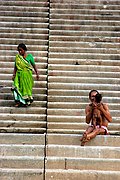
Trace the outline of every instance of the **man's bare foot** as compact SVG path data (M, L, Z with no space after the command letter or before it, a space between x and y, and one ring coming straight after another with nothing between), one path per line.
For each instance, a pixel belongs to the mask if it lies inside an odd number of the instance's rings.
M91 139L89 138L86 137L86 138L82 140L81 145L82 146L84 146L86 142L87 142Z
M80 139L80 141L82 141L86 139L87 137L87 133L85 131Z

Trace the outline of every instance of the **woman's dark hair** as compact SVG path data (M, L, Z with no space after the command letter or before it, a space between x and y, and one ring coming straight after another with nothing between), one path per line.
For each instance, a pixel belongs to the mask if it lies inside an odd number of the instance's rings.
M93 89L93 91L92 89L89 93L89 99L91 97L91 93L94 92L96 92L98 94L100 93L98 91Z
M21 48L26 51L27 51L27 48L25 44L24 43L20 43L17 48L18 51L20 47Z

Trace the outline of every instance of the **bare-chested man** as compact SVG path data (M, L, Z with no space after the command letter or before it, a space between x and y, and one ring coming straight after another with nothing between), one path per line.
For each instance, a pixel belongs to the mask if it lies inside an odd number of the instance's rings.
M91 90L89 94L89 98L91 102L88 106L87 104L85 111L86 115L86 123L89 124L88 128L86 130L83 134L82 138L80 139L81 141L81 146L85 146L83 145L91 139L95 137L97 136L95 135L101 134L105 134L105 135L109 133L107 128L108 124L108 122L111 122L112 120L112 118L109 111L108 105L102 102L103 103L97 103L95 102L95 98L96 94L98 94L100 93L96 90ZM92 123L93 109L96 108L100 110L102 119L102 123L100 126L98 123L97 128L94 127Z

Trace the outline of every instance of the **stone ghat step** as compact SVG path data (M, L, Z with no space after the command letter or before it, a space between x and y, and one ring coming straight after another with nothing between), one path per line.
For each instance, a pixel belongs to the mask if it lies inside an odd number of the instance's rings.
M86 102L81 103L83 102L48 102L47 106L49 107L47 108L52 108L52 109L57 107L59 109L85 109L85 107L86 107L88 103ZM114 110L118 110L118 112L120 108L120 104L118 103L110 103L108 104L110 111L111 109ZM34 102L34 106L38 106L35 104Z
M14 57L13 62L5 62L1 61L0 64L0 68L5 68L7 65L7 67L12 69L13 71L14 65L15 61L14 63L15 57L14 55ZM38 69L47 69L47 63L36 62L36 65ZM0 54L4 54L5 51L1 51L3 52L0 52ZM15 56L16 54L13 52L12 52ZM33 55L35 52L32 52ZM8 50L7 52L10 54ZM33 69L34 75L35 73ZM47 54L47 52L44 53ZM37 53L39 53L38 51ZM43 77L43 76L42 75L42 77ZM45 77L45 76L44 75L44 77Z
M101 73L101 71L91 71L93 72L86 70L88 71L78 71L74 70L70 71L64 70L60 69L62 70L56 70L52 69L54 70L49 70L49 73L48 71L49 76L63 76L64 73L64 76L71 77L71 76L73 77L77 77L75 78L80 77L88 77L86 76L91 77L106 77L110 78L111 76L111 78L116 77L114 78L119 78L120 76L119 72L115 71L117 72L113 71L112 73L112 71L108 72L106 71ZM77 59L76 62L77 64ZM72 63L71 65L73 65Z
M107 5L105 4L109 5L109 3L112 4L116 4L114 5L120 4L120 2L117 0L109 0L109 2L106 1L106 3L104 0L100 0L99 2L96 0L85 0L87 1L81 0L82 1L78 0L75 0L74 3L73 2L72 0L51 0L51 3L68 3L69 1L70 5L72 2L72 4L78 3L81 4L100 4Z
M3 157L5 156L0 156L1 164L0 163L0 168L9 168L24 169L22 168L27 169L43 169L44 167L44 157L30 156L7 156Z
M30 41L34 39L40 39L44 41L44 40L47 40L48 39L48 34L46 33L46 34L34 34L34 33L32 34L32 33L26 34L26 33L22 33L22 34L18 33L17 32L15 33L16 30L14 30L14 33L10 32L7 33L5 32L3 33L3 32L0 32L0 38L15 38L15 39L18 39L18 38L23 38L23 39L30 39ZM29 50L36 51L36 50L40 50L41 49L41 50L47 50L47 46L41 46L41 47L39 46L39 47L38 46L35 47L34 46L30 46L31 47L27 46ZM16 46L11 46L9 45L9 46L7 46L5 45L0 47L0 49L2 49L5 50L5 47L7 47L7 50L10 50L10 48L11 48L11 50L15 47L16 50ZM33 34L35 35L33 36ZM10 47L13 47L13 48ZM20 31L20 30L19 31Z
M32 56L36 56L39 57L39 60L41 56L47 57L47 51L45 50L37 51L39 50L35 51L31 51L30 53L34 55ZM14 57L13 61L15 58L16 53L17 55L16 51L12 50L14 51L10 50L12 51L8 50L7 49L7 53L6 50L0 50L0 55L3 55L8 56L6 55L10 56L14 56ZM6 39L8 39L7 37Z
M31 128L28 128L24 127L26 128L18 127L1 127L0 129L0 133L31 133L31 134L35 133L42 134L46 133L46 128L33 128L29 127Z
M26 12L18 10L16 11L7 11L6 9L4 10L5 9L1 10L1 16L18 17L16 16L25 17L32 17L36 18L34 17L47 18L48 16L48 11L46 11L44 12L42 8L42 11L38 12L40 11L34 12L32 12L28 11L30 12L26 11ZM117 12L113 12L115 13L113 14L117 16L119 14Z
M64 19L60 18L62 19L51 19L51 23L50 28L51 26L53 27L58 25L62 27L71 27L76 26L74 27L79 27L80 30L80 26L83 25L90 25L94 26L94 25L98 26L96 25L101 26L114 26L112 25L116 26L119 26L120 24L119 19L118 21L116 17L116 20L109 20L111 19L103 20L102 18L98 20L97 18L91 19L85 19L85 17L83 21L82 18L79 20L70 20Z
M69 158L67 157L74 158L96 158L103 159L101 158L110 159L119 159L120 155L119 156L120 147L116 147L102 146L96 146L98 147L92 146L88 146L84 147L78 146L69 145L71 146L65 145L47 145L46 152L47 152L46 156L49 157L64 157Z
M10 80L11 80L13 75L14 74L0 74L0 79L3 80L7 80L5 79ZM46 81L47 77L47 75L39 75L39 81ZM4 63L0 63L1 69L3 64L4 69L5 67ZM36 76L34 72L33 77L33 79L36 80ZM37 64L36 62L36 66L39 67ZM14 68L12 67L11 67L12 69ZM7 66L7 63L5 63L6 64ZM8 66L9 66L10 65L8 65ZM13 66L14 66L14 65L13 64ZM41 69L42 69L42 68L41 67Z
M39 81L34 81L34 87L39 88L46 88L47 84L47 81L41 81L37 80ZM12 87L13 81L11 80L0 80L0 84L5 87ZM10 71L14 71L10 68L8 68L12 70ZM1 69L3 70L3 68ZM3 72L4 71L2 71L2 72Z
M6 106L7 107L11 107L9 106L14 107L15 103L14 100L8 100L2 99L4 100L0 100L0 108L2 105L2 107ZM43 100L45 101L41 100L43 101L38 100L40 101L34 101L31 105L31 107L41 107L45 108L47 105L47 101ZM120 107L118 106L117 106L118 108ZM114 107L114 106L113 105L113 107Z
M114 54L112 55L117 54L115 55L119 54L119 49L117 48L108 48L110 49L106 48L95 48L97 47L91 48L92 47L87 48L75 47L63 47L65 46L61 47L55 47L51 46L49 49L50 53L74 53L72 54L77 53L98 53L99 55L105 53L103 54L108 54L106 55L111 54L109 55Z
M64 169L66 170L60 169L46 169L46 171L45 178L51 180L57 180L55 179L60 180L66 179L75 180L96 180L96 178L102 180L106 179L113 180L115 178L117 180L119 180L120 174L120 172L118 171L108 171L92 170L80 170Z
M59 89L58 91L57 89L50 89L48 90L48 96L53 96L54 95L54 96L81 96L82 97L82 96L88 96L89 95L90 90L81 90L81 89L78 89L78 90L64 90L64 89ZM120 96L120 91L119 90L118 91L105 91L104 89L103 91L99 91L99 93L101 93L102 94L102 96L104 99L105 97L107 98L107 97L113 97L114 99L116 97L118 98ZM68 105L72 105L71 103L73 103L73 105L75 105L74 103L76 103L76 107L78 104L75 102L71 102L70 104L68 103ZM86 105L86 102L83 102L81 105L83 105L83 104ZM37 95L37 91L35 91L35 89L34 89L34 92L36 92ZM49 103L51 104L51 102L48 102L48 105L49 105ZM0 92L2 92L2 87ZM57 105L59 105L57 101ZM6 92L8 92L7 89ZM64 105L61 103L61 105ZM42 92L41 94L43 94ZM54 103L53 101L52 103ZM116 106L116 104L114 104ZM117 104L119 106L119 104ZM89 97L88 97L89 100ZM64 104L67 105L67 104ZM80 107L80 104L79 107ZM3 88L4 89L4 87ZM5 91L4 92L5 92ZM56 103L56 102L55 102ZM79 102L80 103L80 102ZM54 105L54 104L53 104ZM112 105L112 104L111 104Z
M80 130L87 129L88 125L85 123L79 122L79 123L74 121L73 119L74 122L49 122L48 120L47 125L48 129L57 129L60 130L58 129L68 130L66 129L71 130ZM116 131L120 132L120 125L118 121L118 123L112 122L114 123L109 123L108 127L109 131ZM0 127L2 123L3 122L0 122ZM17 127L17 123L16 121L16 125ZM5 122L6 124L8 123L6 122ZM11 123L12 125L12 122Z
M15 22L20 22L18 21L22 22L26 22L25 23L27 22L38 23L48 23L48 19L49 20L46 16L46 18L42 17L30 17L32 18L26 17L21 17L17 16L19 17L4 16L0 16L0 22L6 22L4 23L10 22L14 23ZM117 21L117 18L116 19Z
M55 42L57 41L50 41L50 47L54 47L54 46L58 48L59 47L67 47L65 48L69 47L70 48L71 46L71 50L73 48L74 50L75 46L77 48L82 48L80 49L84 48L88 49L88 48L92 49L91 48L95 49L93 48L112 48L114 49L119 48L119 43L115 42L117 43L103 42L88 42L90 41L84 42L76 42L70 41L72 42L68 41L70 42L61 41ZM93 35L93 33L97 35L100 33L96 31L94 32L90 32L92 31L88 32L87 32L89 36ZM101 33L103 36L108 36L109 32L105 33L104 31L103 34ZM115 34L113 33L116 37L119 36L119 33L115 33ZM83 36L85 33L86 32L81 32L79 33ZM0 47L1 48L5 48L4 46L2 47ZM67 36L67 33L66 34ZM69 34L68 35L69 37Z
M8 114L6 113L10 114L8 113L12 114L16 113L17 114L24 114L22 113L27 114L46 114L46 108L38 107L26 107L28 108L24 107L20 108L12 107L1 107L0 109L0 113L4 113Z
M0 120L8 120L12 121L10 120L19 121L25 121L23 120L28 121L34 120L33 121L35 120L36 121L46 121L46 113L44 114L39 114L41 113L38 114L34 113L36 114L31 113L33 114L27 114L26 116L26 112L24 115L23 110L25 109L21 108L20 109L22 110L19 110L23 112L21 113L17 113L15 112L14 114L8 113L4 112L6 113L1 113L0 116ZM17 108L14 109L17 110Z
M46 160L46 169L69 169L80 170L78 169L85 170L83 169L88 170L93 170L110 171L120 171L120 159L108 158L109 159L103 158L78 158L72 157L74 158L64 157L66 158L58 157L47 157Z
M71 29L69 30L70 29L65 30L65 28L62 29L64 30L59 29L61 30L56 29L58 30L51 30L52 34L49 39L51 40L49 41L64 41L68 42L67 41L71 43L71 41L76 42L74 41L79 42L88 42L88 41L92 43L94 42L109 43L119 43L119 37L118 39L117 34L112 37L110 36L103 36L103 37L95 35L97 36L94 36L90 35L88 37L86 32L86 35L81 36L77 35L75 37L74 32L75 30L73 26L72 32L73 30L73 33L71 33L71 36L69 32L71 32ZM93 31L93 30L97 31L101 31L102 30L103 32L103 29L99 30L101 29L97 26L91 27L93 26L89 26L85 27L86 28L82 27L81 30L82 32L87 30L85 29L87 28L88 31ZM61 32L65 32L66 30L65 36L64 34L62 35L61 36ZM60 34L56 35L55 31L59 33L60 31ZM80 34L80 31L78 31L78 34ZM94 28L98 27L97 28L97 29ZM108 30L110 30L109 28ZM55 32L55 36L54 34ZM6 43L7 45L7 42ZM97 57L96 58L97 60Z
M46 148L42 145L12 145L14 144L10 145L12 144L7 145L9 144L5 145L7 144L4 144L0 145L0 156L4 157L9 156L16 156L20 157L18 156L24 156L22 157L29 155L29 156L44 157L44 148Z
M0 142L1 146L3 144L4 146L4 144L8 145L6 144L11 145L22 145L20 144L25 145L45 145L45 134L33 134L25 133L27 134L21 133L0 133Z
M55 9L55 13L54 10L52 10L51 13L50 17L52 20L52 22L58 23L59 23L60 20L63 19L65 20L66 18L66 23L68 23L72 21L73 21L73 23L74 25L77 20L79 25L79 20L109 20L113 21L113 20L117 21L119 20L119 16L117 12L114 13L114 10L110 12L103 12L105 11L101 12L99 10L97 14L97 12L95 13L94 11L94 13L88 10L88 12L86 9L86 13L84 12L80 12L79 16L78 14L59 14ZM58 22L57 21L58 19Z
M51 83L51 82L54 83L61 83L59 82L63 83L67 83L65 84L70 83L74 83L72 82L77 83L83 83L85 82L90 83L105 84L120 84L120 79L118 78L113 78L109 77L111 78L107 77L108 78L104 77L91 77L93 78L89 77L76 77L78 78L74 77L62 76L63 77L59 76L55 77L53 76L49 76L48 78L48 82Z
M24 29L19 27L17 28L11 27L13 28L5 27L6 28L2 27L0 29L1 34L2 33L17 33L21 32L21 34L23 34L28 33L29 35L29 33L34 35L35 34L41 34L39 35L44 34L48 34L48 30L49 31L47 27L47 29L45 28L27 28L25 27ZM15 44L11 45L14 46L15 46ZM32 43L30 47L33 45ZM7 43L6 44L7 46ZM28 44L29 46L29 43Z
M70 65L95 65L104 66L102 65L107 66L107 65L112 66L119 66L120 64L120 62L119 61L114 59L115 60L111 60L97 59L92 60L94 59L87 59L89 60L85 59L76 59L78 60L74 59L66 59L68 58L64 59L54 58L49 58L49 62L52 66L52 64L56 64L57 66L57 64L61 65L61 64L65 65L63 64L67 65L65 64Z
M90 4L87 2L86 4L85 2L81 4L82 3L77 3L73 2L75 3L71 3L63 2L65 3L58 2L56 3L51 3L51 7L57 9L57 8L62 9L66 9L64 10L71 9L93 9L91 10L97 9L112 10L110 9L115 10L113 9L118 10L119 10L120 3L118 4L112 4L108 3L110 4L106 4L94 3Z
M2 180L5 180L9 178L10 180L14 179L17 180L19 177L19 179L30 180L44 180L44 170L39 168L37 169L29 169L25 168L27 169L24 169L20 168L22 169L10 168L1 168L0 171L0 175Z
M49 83L48 85L49 89L57 89L72 90L79 90L79 89L83 90L98 89L101 91L103 90L110 91L110 90L113 91L118 91L120 88L120 86L119 85L115 85L114 83L114 86L109 84L102 84L102 86L99 84L82 83L81 84L77 83L79 84L71 83L66 83L68 84L62 83Z
M33 7L45 7L49 5L48 1L46 0L42 0L38 1L34 0L36 1L27 1L29 0L25 1L22 1L22 4L20 0L15 1L13 0L9 1L11 0L4 0L6 1L1 1L0 4L3 6L19 6L30 7L28 6Z
M36 94L40 94L38 95L40 96L44 94L46 94L47 90L46 88L37 88L33 87L33 97L35 93ZM11 93L11 87L4 86L0 85L0 93ZM116 91L116 93L117 93L117 92ZM118 94L119 94L119 93L118 92Z
M119 60L120 58L119 54L114 54L104 53L100 52L102 53L86 52L88 53L82 52L84 53L80 52L78 53L62 52L58 51L60 52L52 52L52 50L49 54L49 57L52 58L62 58L60 59L64 58L64 59L66 58L71 59L75 58L73 59L81 59L79 58L84 59L101 59L110 60L108 59L112 60L114 59L118 60L117 59Z
M19 28L18 27L22 28L26 27L24 28L30 28L31 26L31 22L0 22L0 26L4 27L5 29L6 27L13 28L11 27L15 28ZM48 23L36 23L32 22L32 28L46 28L47 30L48 26Z
M1 128L5 129L3 127L7 128L11 127L9 128L38 128L45 129L46 127L46 122L44 121L36 121L31 119L31 121L29 121L29 122L25 120L23 121L8 120L7 119L5 120L0 120L0 128ZM119 127L118 125L117 129Z
M48 67L49 70L53 70L66 71L81 71L79 72L84 71L91 71L93 68L94 72L98 71L97 72L101 71L102 72L119 72L119 66L113 66L111 65L110 67L109 62L108 60L108 65L89 65L91 64L85 65L71 65L67 64L69 65L59 64L49 64ZM72 56L72 54L68 54L66 53L66 58L68 55L68 59L70 55ZM58 57L59 55L61 56L60 52L59 54L58 52ZM78 54L78 55L80 59L80 54ZM99 56L99 54L97 55L96 53L96 56ZM63 55L64 57L65 55L65 54ZM72 57L70 58L74 59ZM89 58L91 59L90 56ZM94 54L93 55L94 57ZM77 62L77 59L76 60Z
M16 5L15 7L15 4L13 9L13 5L9 6L11 5L7 6L9 5L3 5L1 6L0 7L0 11L13 11L18 12L16 11L29 12L36 12L36 13L40 11L40 12L47 13L48 13L49 8L48 7L48 6L44 7L40 6L42 7L37 6L39 7L32 6L34 7L30 6L18 6Z
M9 68L5 67L7 68L0 68L0 73L7 74L12 74L13 72L13 68ZM38 73L41 75L46 75L47 71L47 69L38 69ZM10 83L9 86L11 86ZM41 88L43 88L42 86ZM8 59L8 58L7 57L7 59ZM0 83L1 83L1 82L0 81ZM41 83L42 85L42 82ZM3 82L3 84L4 84L4 83Z
M41 94L37 93L39 94L33 94L33 97L35 101L45 101L46 103L47 99L47 95L45 94ZM0 93L0 98L3 100L13 100L14 98L12 92L10 93L11 92L7 93L2 92L4 93Z
M45 40L41 39L33 39L32 40L30 39L25 38L27 39L24 38L23 40L23 37L21 41L20 40L19 38L1 38L1 44L11 44L9 45L14 44L16 44L16 48L17 46L20 42L26 42L24 43L29 45L33 44L32 45L44 46L48 45L48 40L44 39ZM9 55L7 54L3 55L5 56ZM39 58L40 60L41 55ZM43 52L44 54L44 51Z
M48 132L47 137L47 144L50 145L67 145L68 147L72 145L74 146L72 147L76 146L80 146L80 138L83 136L80 134L62 134L60 133L56 134L52 134L54 133L50 134ZM120 147L120 136L108 135L99 135L97 136L93 139L87 143L86 144L85 149L88 146L95 146L93 147L100 146L116 147Z
M59 95L55 96L56 95L50 96L49 94L48 99L49 102L54 102L52 103L57 102L57 103L60 102L60 103L63 102L61 103L66 102L73 102L80 103L78 102L83 103L87 103L88 101L88 97L86 96L80 96L82 95L78 96L72 96L68 95L64 96ZM104 97L104 103L108 103L106 104L111 103L119 103L120 99L119 97ZM94 89L93 87L92 89Z
M68 116L84 116L85 114L85 110L83 109L58 109L57 107L55 108L51 109L53 108L47 109L47 114L50 115L56 115L59 116L57 115ZM117 117L118 116L119 118L120 114L119 110L110 110L112 116L116 116ZM5 109L1 107L1 109L4 109L2 110L0 110L0 113L3 113L4 110ZM7 113L7 108L5 108L6 111L5 112ZM32 111L34 108L29 109ZM37 109L36 112L37 113L38 113ZM15 112L17 113L16 110Z
M81 129L77 130L73 129L49 129L48 128L47 133L51 133L54 134L52 133L57 134L58 132L58 134L62 133L60 134L83 134L85 130L86 129ZM109 131L110 136L111 135L114 135L119 136L120 135L120 131L114 130L113 131ZM2 132L4 132L3 130ZM6 132L7 132L7 131L6 130ZM34 133L35 133L35 132L34 131Z

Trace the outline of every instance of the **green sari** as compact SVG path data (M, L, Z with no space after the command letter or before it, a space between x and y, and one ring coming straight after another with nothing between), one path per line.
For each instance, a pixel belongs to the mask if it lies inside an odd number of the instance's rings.
M17 69L15 78L13 83L14 87L12 90L13 90L13 94L15 101L20 103L24 105L28 105L33 101L32 94L32 88L34 83L33 80L32 73L32 69L30 61L30 59L32 55L25 58L27 59L24 59L21 55L17 54L15 59L15 63L16 69Z

